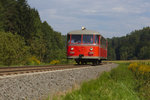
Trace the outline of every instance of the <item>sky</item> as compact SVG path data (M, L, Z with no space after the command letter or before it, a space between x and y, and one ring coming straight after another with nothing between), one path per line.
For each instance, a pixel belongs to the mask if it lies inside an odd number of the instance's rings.
M47 21L50 26L56 31L63 33L61 34L66 34L70 31L75 30L80 30L82 26L86 27L86 29L93 30L100 32L103 36L107 38L124 36L135 30L138 30L143 28L144 27L150 26L150 0L27 0L31 8L33 8L37 9L40 15L42 21Z

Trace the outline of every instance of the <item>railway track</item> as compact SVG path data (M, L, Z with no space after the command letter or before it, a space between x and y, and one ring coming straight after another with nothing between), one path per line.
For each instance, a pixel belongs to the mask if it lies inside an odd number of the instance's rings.
M59 70L68 69L79 68L84 67L88 67L91 65L57 65L53 66L30 66L16 67L0 67L0 76L8 75L17 74L30 73L39 72L48 71Z
M89 66L93 67L95 66L87 65L50 65L48 66L29 66L15 67L0 67L0 76L9 75L17 74L32 73L36 72L51 71L58 70L69 69L78 68L85 67L89 67ZM105 64L107 63L103 63L101 65Z

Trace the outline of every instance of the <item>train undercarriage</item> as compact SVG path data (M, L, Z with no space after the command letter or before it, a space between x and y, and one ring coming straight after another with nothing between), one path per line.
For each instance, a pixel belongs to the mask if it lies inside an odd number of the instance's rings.
M99 65L102 61L102 59L98 60L99 59L75 59L76 63L79 65L83 65L88 63L89 62L93 63L91 64L94 65Z

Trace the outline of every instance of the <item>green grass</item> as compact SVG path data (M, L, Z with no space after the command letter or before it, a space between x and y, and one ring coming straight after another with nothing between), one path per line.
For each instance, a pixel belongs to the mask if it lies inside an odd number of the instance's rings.
M64 96L56 96L52 99L55 100L140 100L135 90L136 82L135 78L133 74L130 70L127 69L128 64L120 64L119 67L118 67L114 69L110 72L104 72L98 79L89 81L82 84L80 89L78 90L72 91L72 93L69 93Z

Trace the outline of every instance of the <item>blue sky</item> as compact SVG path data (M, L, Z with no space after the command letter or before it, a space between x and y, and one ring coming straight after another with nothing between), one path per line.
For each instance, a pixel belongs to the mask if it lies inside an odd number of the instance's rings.
M54 30L61 32L63 34L67 34L69 31L81 29L82 26L84 26L88 29L93 30L95 30L101 33L104 37L108 37L110 38L115 36L116 37L124 36L132 31L140 29L144 28L142 27L150 26L150 0L28 0L28 4L33 8L37 9L39 12L42 21L46 21L52 26Z

